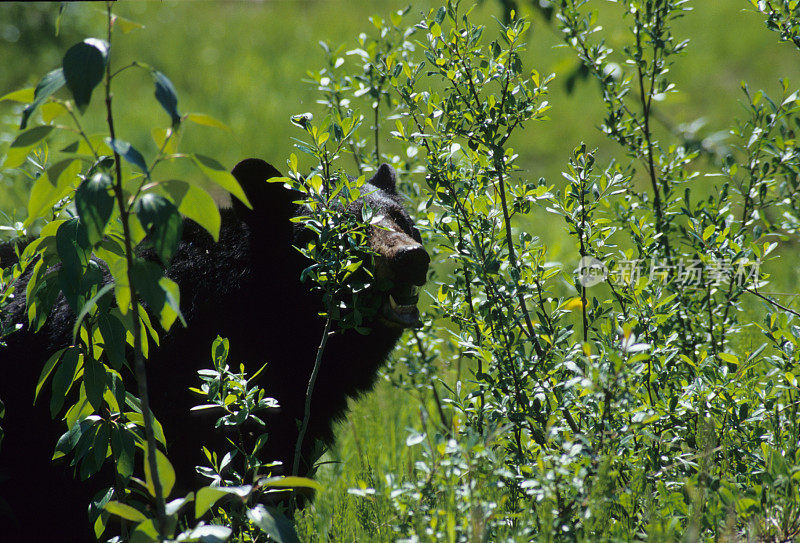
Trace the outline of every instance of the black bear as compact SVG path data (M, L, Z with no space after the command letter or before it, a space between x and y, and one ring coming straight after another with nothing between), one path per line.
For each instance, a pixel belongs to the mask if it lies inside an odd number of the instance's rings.
M194 466L203 463L200 445L213 431L210 419L189 414L196 401L187 387L197 385L196 371L210 365L210 346L217 335L229 338L231 367L244 363L251 374L266 361L267 365L257 382L280 403L280 413L267 419L269 438L261 458L279 460L291 469L298 432L296 421L303 418L305 393L324 326L321 298L299 279L308 262L293 246L303 230L289 220L302 211L295 202L299 194L265 180L281 175L274 167L259 159L247 159L232 170L254 208L250 209L234 199L232 207L222 210L222 225L218 244L198 224L185 219L182 240L167 273L180 286L182 311L188 327L174 326L147 361L151 405L168 438L168 454L175 467L179 486L191 490L198 482ZM0 396L7 410L0 424L6 433L0 449L0 541L88 541L87 505L98 485L76 482L69 468L50 461L55 441L64 428L51 420L45 400L32 407L34 385L47 354L70 344L73 315L62 298L55 306L44 328L35 335L23 328L7 337L7 348L0 348ZM380 366L405 329L418 322L417 291L425 282L430 259L396 189L395 171L384 163L361 192L371 208L384 217L380 227L371 227L368 241L374 252L374 273L388 289L374 294L383 300L366 336L353 330L338 330L330 335L314 391L311 417L300 460L301 475L311 469L309 456L315 441L332 442L332 424L345 414L347 400L373 387ZM26 322L24 295L5 310L5 324ZM360 205L346 211L358 214ZM24 293L24 284L16 290Z

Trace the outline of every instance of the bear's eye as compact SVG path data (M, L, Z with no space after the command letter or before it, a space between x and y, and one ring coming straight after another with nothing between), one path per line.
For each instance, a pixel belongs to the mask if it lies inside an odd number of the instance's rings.
M395 224L406 234L412 237L416 241L421 243L421 238L418 230L414 227L413 222L408 216L398 210L390 209L387 214L391 221Z

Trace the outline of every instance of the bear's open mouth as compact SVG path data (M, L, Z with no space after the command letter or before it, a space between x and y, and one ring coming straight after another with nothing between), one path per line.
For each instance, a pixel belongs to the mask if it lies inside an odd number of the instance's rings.
M419 298L419 286L409 284L405 284L396 287L389 291L383 304L381 313L384 319L395 325L398 325L404 328L415 328L421 326L420 315L417 305Z

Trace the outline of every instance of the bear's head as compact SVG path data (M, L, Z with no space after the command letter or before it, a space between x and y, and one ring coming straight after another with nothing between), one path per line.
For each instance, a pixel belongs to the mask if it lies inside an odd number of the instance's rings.
M430 257L422 245L420 234L403 204L403 199L397 192L395 170L387 164L382 164L365 186L365 198L380 219L370 227L369 245L376 255L373 273L378 284L386 287L384 298L380 311L380 317L386 325L404 327L416 327L419 322L419 312L417 308L419 287L425 284L430 261Z
M360 216L366 202L372 210L374 218L368 232L369 247L374 254L372 272L374 279L373 295L380 297L376 319L378 323L391 328L410 328L420 325L419 312L417 306L419 289L426 281L430 258L422 245L420 235L404 205L404 200L397 190L396 172L387 164L382 164L361 190L362 195L345 212ZM262 231L266 220L273 235L286 241L286 247L302 244L301 237L305 234L302 226L292 226L291 218L303 214L303 208L296 203L303 198L302 194L279 183L270 183L266 180L282 176L274 167L259 159L248 159L238 163L233 172L253 206L252 211L237 200L233 202L238 214L248 222L257 223Z

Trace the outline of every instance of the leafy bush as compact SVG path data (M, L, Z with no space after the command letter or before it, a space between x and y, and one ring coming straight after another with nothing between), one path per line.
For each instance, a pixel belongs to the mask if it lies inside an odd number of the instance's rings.
M306 134L297 148L314 158L312 174L302 177L296 156L289 159L289 183L306 193L312 242L301 248L316 264L306 272L325 293L327 319L358 328L368 307L346 305L370 280L356 273L365 262L363 222L336 222L331 214L358 198L360 182L336 173L337 161L349 155L362 175L385 160L406 174L425 173L425 184L400 187L418 204L418 225L438 263L426 321L394 356L392 380L420 401L420 420L404 440L409 464L378 474L361 457L361 483L341 516L314 520L312 511L299 516L299 531L308 541L319 538L315 524L327 524L333 536L402 541L793 539L800 531L800 428L797 423L800 321L794 298L769 291L771 279L796 261L799 210L798 94L787 81L776 99L741 84L746 116L732 123L730 147L712 145L674 127L658 106L682 83L672 80L671 66L691 51L691 43L676 34L675 20L690 15L686 0L621 0L617 4L627 26L624 46L614 51L588 0L549 1L547 15L582 66L568 84L596 84L607 114L600 130L619 148L618 159L601 165L594 151L579 142L565 162L563 182L532 179L518 167L514 143L548 120L547 86L553 79L523 66L520 55L530 27L510 10L494 29L475 23L459 1L453 0L407 27L408 9L371 19L376 35L360 35L353 50L325 45L326 66L310 75L328 115L317 124L306 114L292 119ZM166 265L179 235L177 216L193 209L153 184L120 173L123 158L148 178L159 162L176 158L173 135L186 121L206 118L179 115L174 91L164 75L152 70L158 98L173 124L161 134L161 152L149 167L139 153L111 135L107 147L83 133L72 105L44 95L61 81L57 73L47 75L36 94L10 96L42 107L43 123L18 135L6 161L13 167L30 155L45 182L34 185L27 226L39 217L56 218L21 256L22 266L4 271L5 296L24 265L40 252L34 284L42 300L31 315L40 324L61 284L86 287L65 290L81 317L75 331L90 348L59 353L45 367L84 365L85 394L70 427L105 424L93 417L125 362L90 340L105 336L103 319L116 318L143 348L141 326L153 333L144 315L138 320L137 292L155 292L156 311L166 328L178 317L177 295L159 267L137 268L133 249L150 231L156 251ZM215 346L215 369L203 374L206 402L224 411L220 424L259 423L255 411L267 398L226 366L222 339ZM250 497L249 474L260 465L256 452L234 444L237 453L209 455L207 473L218 486L201 489L204 511L222 496ZM278 540L277 523L264 508L215 508L218 520L234 528L200 526L184 537L258 538L256 526ZM779 39L800 47L796 1L750 1ZM529 217L541 209L562 221L573 247L574 263L557 263ZM55 131L48 121L62 106L82 136L73 152L84 155L54 163L46 151ZM101 435L119 432L150 454L149 473L169 472L165 458L157 454L146 412ZM110 264L120 311L111 311L88 254L92 252ZM149 520L119 504L106 509L133 520L150 539L166 534L164 512ZM194 163L228 190L237 190L216 162L195 154ZM74 52L107 64L107 45L86 41ZM451 386L436 375L455 365L470 373ZM69 86L76 108L89 102L86 86ZM129 479L131 463L112 449L119 474ZM214 211L205 207L197 220L214 233ZM56 407L71 383L54 378ZM144 485L163 505L158 479L151 476ZM404 154L387 153L386 125ZM64 263L63 279L45 275L55 261ZM73 199L78 219L63 220ZM103 246L116 243L118 257Z
M629 28L628 41L619 53L610 49L587 1L552 2L563 39L598 85L607 114L601 130L621 148L620 160L599 168L593 151L578 144L564 173L565 184L530 179L515 167L514 134L545 118L547 77L522 67L519 54L528 26L513 16L498 26L495 40L453 0L405 30L399 11L387 21L373 17L379 38L361 37L351 56L360 61L350 69L341 50L327 46L328 66L314 78L333 110L369 95L375 112L383 95L396 125L392 135L407 147L405 169L425 168L426 189L417 190L426 238L443 265L424 334L414 334L399 357L411 375L398 384L415 389L438 411L410 434L406 446L419 449L413 470L367 477L371 484L350 490L378 517L393 512L382 539L462 541L520 539L711 539L719 537L793 538L798 532L797 379L798 312L767 289L777 250L798 234L797 153L794 140L798 95L784 82L784 94L774 101L742 84L749 115L731 127L735 140L730 149L699 145L656 115L659 102L677 89L668 69L687 49L689 41L673 35L672 22L688 13L685 1L620 1ZM547 249L524 217L537 207L561 217L574 245L578 268L549 261ZM797 15L792 3L753 3L783 40L794 41ZM429 381L436 359L441 365L468 364L473 374L439 397L444 381Z
M256 479L272 466L255 460L264 436L252 451L244 451L242 443L234 443L244 459L242 471L221 475L234 455L230 453L219 463L207 448L213 484L167 502L175 483L175 471L161 448L166 446L165 436L149 407L146 365L150 338L158 345L160 331L167 331L182 318L178 285L165 275L182 235L183 215L190 217L217 239L220 228L220 212L205 188L155 173L161 164L188 159L213 183L250 205L234 177L215 158L178 151L178 139L187 122L225 128L222 123L204 114L179 114L177 93L168 77L154 68L135 61L113 72L111 67L112 35L117 28L127 31L141 26L114 15L108 2L106 39L88 38L66 50L61 67L46 74L35 88L12 92L1 98L27 104L21 113L20 131L9 147L2 167L23 169L35 180L28 202L28 217L14 229L22 235L44 223L37 238L16 251L17 262L2 271L0 308L14 296L21 277L28 272L26 296L30 329L40 330L61 293L76 316L72 337L74 344L53 354L45 363L35 390L37 396L50 380L50 410L54 419L66 410L67 429L56 445L55 459L68 455L82 479L97 474L108 459L115 466L113 486L91 505L95 534L100 538L111 515L127 521L118 540L161 541L177 537L185 541L224 541L236 532L285 533L287 521L255 503L256 496L280 488L315 485L303 478ZM112 84L119 74L131 68L145 70L153 80L156 99L169 116L169 126L151 131L159 151L149 161L129 143L118 138L114 120ZM199 390L211 404L226 410L218 425L232 427L261 422L253 412L271 405L260 389L248 387L245 373L233 374L225 364L228 344L220 339L213 347L215 369L203 374L207 383ZM247 507L224 512L233 526L209 525L200 519L222 496L237 495ZM107 126L106 134L87 134L80 119L92 107L104 110ZM183 511L193 502L196 524L192 527ZM137 469L138 451L143 452L143 470ZM126 389L126 383L135 383L138 397ZM70 100L56 97L65 86ZM130 344L133 364L125 355ZM72 126L58 124L68 116ZM150 314L158 319L158 327L151 322ZM3 330L1 338L17 330Z

